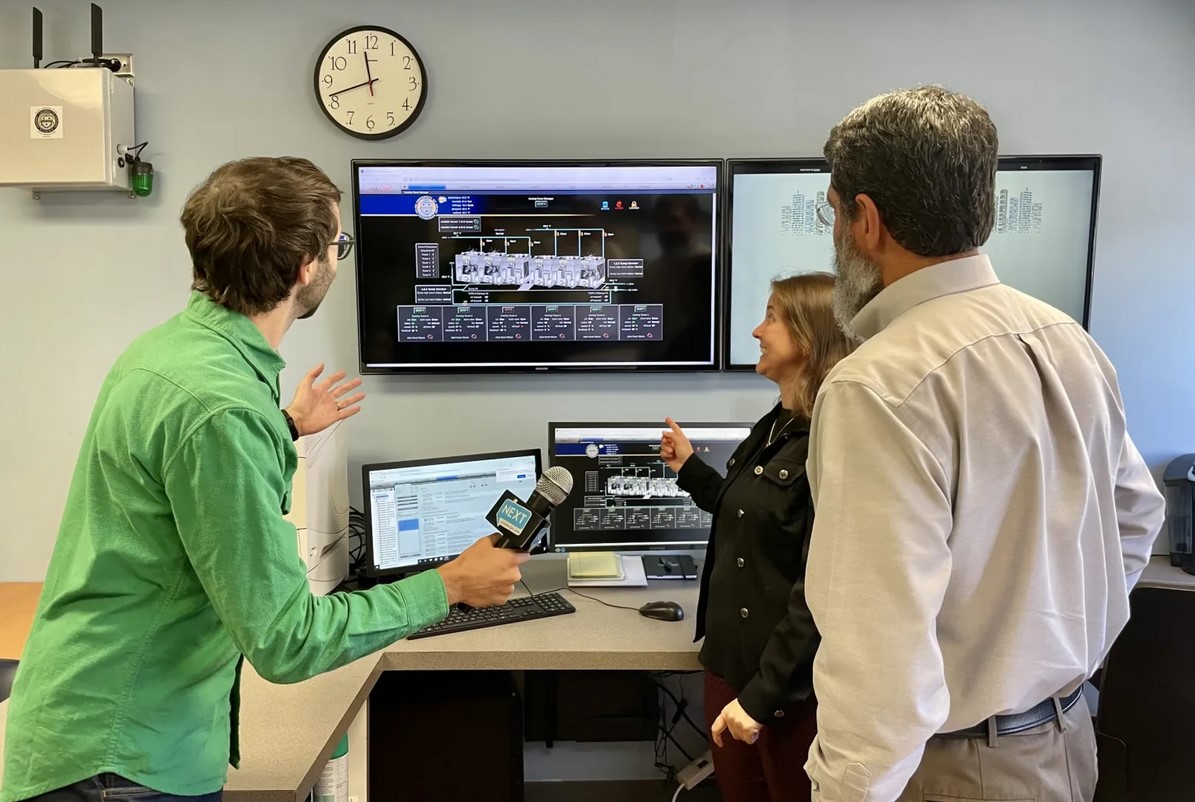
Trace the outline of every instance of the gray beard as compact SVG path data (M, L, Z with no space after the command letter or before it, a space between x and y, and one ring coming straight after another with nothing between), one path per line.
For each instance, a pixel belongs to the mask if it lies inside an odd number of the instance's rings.
M883 287L880 267L862 255L849 237L835 237L835 264L837 276L833 291L833 310L837 321L844 334L857 342L865 339L851 328L851 323L862 308L879 294Z

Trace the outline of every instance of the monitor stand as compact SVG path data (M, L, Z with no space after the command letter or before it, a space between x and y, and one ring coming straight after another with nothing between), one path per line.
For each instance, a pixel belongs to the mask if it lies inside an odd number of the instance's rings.
M648 579L698 579L696 564L692 557L686 554L680 555L646 555L642 557L643 566Z

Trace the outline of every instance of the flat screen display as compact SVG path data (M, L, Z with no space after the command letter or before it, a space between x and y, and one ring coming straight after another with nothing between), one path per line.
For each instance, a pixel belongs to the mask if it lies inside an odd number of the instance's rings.
M771 159L728 161L727 289L726 363L727 369L751 370L759 358L758 344L750 335L763 316L773 276L834 270L833 232L818 220L816 206L825 201L830 178L825 159ZM996 221L992 234L981 250L988 254L1001 281L1058 308L1086 326L1088 322L1101 156L1006 156L1000 158L996 181Z
M719 368L717 318L721 160L662 162L354 162L354 179L359 337L363 373L552 370L710 370Z

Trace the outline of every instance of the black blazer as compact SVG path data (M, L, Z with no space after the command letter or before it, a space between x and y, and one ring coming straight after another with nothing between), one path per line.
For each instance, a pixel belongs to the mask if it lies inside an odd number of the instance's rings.
M696 621L696 640L706 637L699 657L704 667L727 681L737 691L740 704L750 716L766 726L789 707L812 694L812 662L820 639L804 597L804 576L813 521L813 506L805 466L808 450L809 423L800 419L792 421L769 447L766 442L780 409L779 405L758 422L727 463L725 478L694 454L686 460L678 475L678 486L690 494L696 505L714 515L703 572Z

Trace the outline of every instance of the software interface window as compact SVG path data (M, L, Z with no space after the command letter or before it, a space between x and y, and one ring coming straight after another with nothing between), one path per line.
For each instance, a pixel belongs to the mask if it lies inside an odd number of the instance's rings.
M833 230L820 222L816 208L826 201L830 175L826 166L794 163L784 172L782 163L732 165L730 221L728 364L734 366L755 365L760 350L750 333L761 320L770 290L769 280L780 275L834 270ZM993 232L981 250L989 255L1001 281L1052 305L1081 322L1084 317L1088 283L1095 171L1089 160L1076 160L1073 164L1029 163L1009 157L1002 160L996 179L996 219Z
M714 364L714 332L717 163L668 165L560 166L361 165L357 167L361 295L364 363L374 367L590 365L700 367Z
M537 481L538 451L524 454L485 459L466 459L415 464L365 466L370 512L371 566L374 571L408 568L440 562L458 555L477 540L494 531L484 516L506 489L525 500L530 497Z
M554 511L551 543L558 551L589 548L627 549L664 547L689 548L705 546L712 521L709 513L698 508L689 495L677 486L677 475L660 459L659 446L663 427L659 424L637 423L605 424L559 423L550 426L551 464L567 468L574 478L574 492ZM734 451L750 432L749 424L689 424L683 428L694 445L695 454L722 473Z

